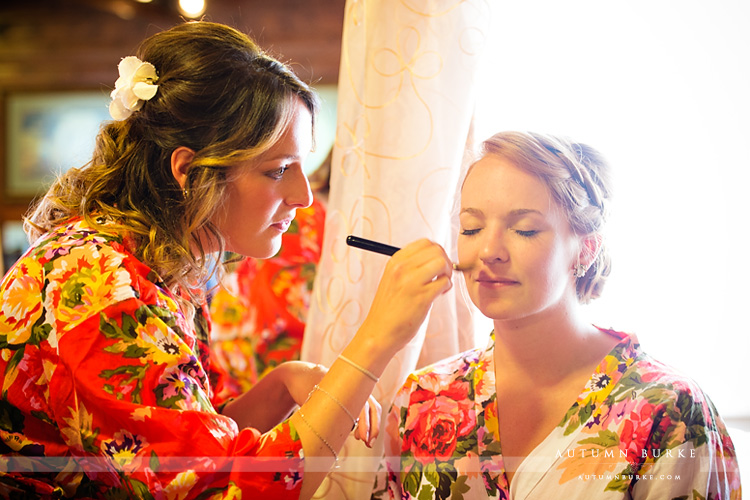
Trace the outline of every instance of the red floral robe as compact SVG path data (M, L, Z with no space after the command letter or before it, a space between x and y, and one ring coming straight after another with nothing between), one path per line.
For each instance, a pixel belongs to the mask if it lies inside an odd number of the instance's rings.
M217 413L211 401L213 391L208 377L207 340L200 310L195 324L189 324L157 274L134 257L121 237L93 230L80 219L50 232L34 244L9 271L0 285L0 453L5 457L0 464L0 496L27 494L29 499L50 497L187 499L194 498L258 498L298 498L301 481L301 444L294 428L287 420L266 434L252 428L238 429L234 421Z

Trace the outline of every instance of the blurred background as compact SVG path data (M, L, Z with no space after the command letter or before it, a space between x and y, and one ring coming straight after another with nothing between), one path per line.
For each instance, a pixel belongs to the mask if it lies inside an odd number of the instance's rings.
M296 72L321 92L324 103L321 145L308 163L311 171L329 153L335 119L335 86L338 76L345 0L242 0L1 0L0 8L0 224L3 255L0 261L0 272L6 269L27 245L19 224L32 199L43 191L58 170L82 165L90 158L96 132L101 121L108 118L109 94L118 75L117 64L121 58L132 54L145 37L189 19L196 18L225 23L251 35L261 46L285 62L292 62Z

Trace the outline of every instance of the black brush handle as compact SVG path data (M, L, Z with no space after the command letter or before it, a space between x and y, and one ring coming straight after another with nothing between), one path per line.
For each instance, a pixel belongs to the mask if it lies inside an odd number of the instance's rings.
M400 248L389 245L371 240L351 235L346 238L347 245L369 251L385 255L391 256L400 249Z

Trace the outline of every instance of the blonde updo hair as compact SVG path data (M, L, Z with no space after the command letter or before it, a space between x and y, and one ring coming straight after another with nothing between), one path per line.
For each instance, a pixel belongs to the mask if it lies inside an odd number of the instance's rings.
M210 220L224 201L233 166L261 155L277 141L291 118L296 100L301 100L314 117L319 105L317 94L286 66L266 53L247 36L229 26L208 22L188 22L151 36L142 43L136 55L140 60L153 64L158 74L156 95L126 119L106 123L99 133L93 158L86 166L69 170L58 179L27 217L26 230L31 240L74 217L82 216L95 228L102 228L98 218L105 216L121 234L128 234L136 241L135 256L157 271L170 289L187 293L190 297L206 283L215 269L206 267L205 242L223 251L224 238ZM196 153L188 168L184 190L174 178L171 167L171 153L180 146L188 147Z
M546 184L554 199L563 210L574 232L579 235L601 234L607 218L612 192L611 170L609 164L599 152L590 146L559 137L528 132L517 132L511 131L496 134L482 143L480 152L482 156L492 155L504 158L523 170L538 177ZM584 275L577 278L576 285L577 297L582 304L600 296L605 282L611 271L611 258L603 242L600 251Z

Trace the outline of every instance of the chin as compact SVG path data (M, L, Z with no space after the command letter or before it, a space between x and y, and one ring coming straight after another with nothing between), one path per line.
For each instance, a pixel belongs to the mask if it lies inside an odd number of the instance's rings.
M276 255L279 251L281 247L281 237L266 241L261 244L257 241L253 242L255 244L245 245L227 245L227 250L247 257L259 259L267 259Z
M281 237L273 240L269 246L265 247L265 251L261 252L263 254L255 257L261 259L266 259L274 257L281 249Z
M496 301L491 301L487 304L475 304L481 313L489 319L502 321L505 320L510 320L517 319L524 316L524 312L515 304L500 304Z

